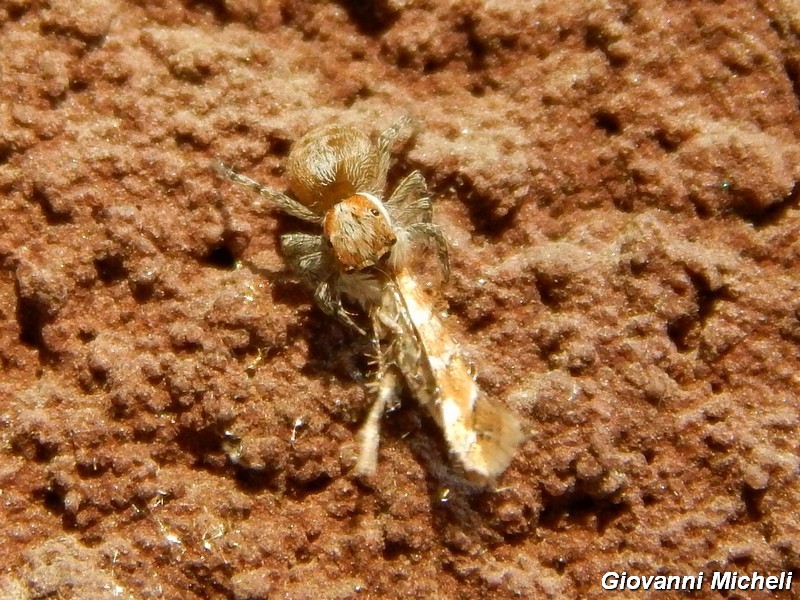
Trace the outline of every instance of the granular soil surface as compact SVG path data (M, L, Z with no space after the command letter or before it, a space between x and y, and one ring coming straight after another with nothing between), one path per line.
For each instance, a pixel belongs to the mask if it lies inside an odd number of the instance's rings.
M306 2L295 0L5 0L0 5L0 593L3 599L515 598L605 598L602 574L677 575L729 571L800 575L800 143L800 10L794 0L577 0ZM285 164L290 145L313 126L337 122L375 133L408 114L417 121L415 134L398 145L390 184L415 168L426 176L451 251L452 275L437 300L486 392L521 416L528 436L494 490L471 487L455 472L438 429L409 396L384 421L378 472L364 481L353 477L354 437L369 407L370 344L314 307L310 290L289 273L276 248L279 235L303 226L216 176L209 165L219 159L277 189L286 189ZM758 598L755 592L730 592L728 598Z

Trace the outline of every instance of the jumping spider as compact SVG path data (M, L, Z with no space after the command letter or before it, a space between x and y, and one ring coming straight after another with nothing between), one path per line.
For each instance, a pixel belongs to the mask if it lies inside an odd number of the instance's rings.
M331 125L312 130L293 145L288 160L289 189L296 199L266 187L220 163L214 166L219 175L255 190L287 214L322 227L322 234L291 233L281 236L281 248L292 269L315 288L315 301L322 310L363 334L364 330L353 321L352 316L342 305L343 294L365 305L375 304L380 296L380 282L376 279L383 269L395 273L409 261L411 252L419 243L434 244L445 278L449 275L447 247L441 228L432 223L432 207L425 180L418 170L404 177L385 201L384 195L390 163L390 147L401 131L410 125L410 119L403 118L379 135L377 141L349 126Z

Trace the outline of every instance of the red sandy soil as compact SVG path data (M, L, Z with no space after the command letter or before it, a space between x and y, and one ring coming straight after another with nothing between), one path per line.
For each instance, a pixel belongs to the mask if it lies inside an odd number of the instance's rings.
M682 575L723 570L800 573L800 208L800 12L793 0L641 1L586 0L306 2L294 1L5 0L0 12L0 598L135 598L606 598L599 581L605 572ZM529 436L495 490L471 489L456 476L434 423L406 396L402 408L386 417L377 475L363 483L351 477L356 433L370 403L368 344L312 306L310 291L288 273L276 249L277 236L300 225L256 203L252 193L215 178L209 164L216 158L280 190L289 145L313 126L337 121L376 132L408 113L419 122L415 136L399 148L393 179L415 168L426 174L451 251L453 274L440 299L454 333L477 366L482 387L521 416Z

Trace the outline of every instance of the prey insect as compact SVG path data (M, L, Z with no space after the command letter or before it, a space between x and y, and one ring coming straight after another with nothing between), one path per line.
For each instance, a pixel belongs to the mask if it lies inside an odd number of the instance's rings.
M375 142L359 131L350 127L333 125L310 131L292 147L288 162L290 189L297 199L271 189L221 163L214 166L221 176L253 189L287 214L320 227L322 234L290 233L281 237L281 249L292 270L315 288L315 301L321 309L361 333L366 333L343 307L342 296L348 296L362 304L374 301L376 290L368 269L382 263L394 271L407 262L412 248L421 244L434 244L446 278L449 274L449 264L445 239L439 227L432 223L432 207L424 178L418 170L403 178L386 200L382 200L390 163L390 146L402 129L410 124L409 119L402 119L381 134Z
M420 404L426 408L442 431L452 454L469 478L484 483L493 481L507 468L523 436L519 420L509 410L489 399L479 388L467 363L413 277L410 267L424 246L433 246L446 280L449 273L447 246L440 228L432 222L432 206L424 178L417 170L404 178L384 200L392 143L409 121L405 118L379 135L376 142L351 127L329 126L311 131L293 146L287 164L291 196L272 190L220 163L214 166L220 175L255 190L287 214L317 226L319 233L290 233L281 237L281 250L293 271L315 288L315 299L320 308L362 334L367 334L341 302L346 296L366 313L377 355L376 398L359 433L361 448L355 472L366 476L376 469L381 418L388 405L395 403L403 381Z
M519 420L511 411L490 399L478 386L470 366L410 272L402 270L386 280L380 302L371 308L374 340L377 350L378 371L375 386L377 390L376 398L359 433L361 448L355 472L365 475L372 474L376 468L381 416L397 395L400 374L420 405L426 408L443 433L451 454L471 480L481 483L493 482L508 467L523 436Z

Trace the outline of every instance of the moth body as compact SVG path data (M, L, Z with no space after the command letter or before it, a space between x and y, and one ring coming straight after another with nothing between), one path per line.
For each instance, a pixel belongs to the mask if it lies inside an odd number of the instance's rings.
M479 483L493 483L508 467L518 446L524 438L520 422L512 412L486 395L476 382L471 366L464 357L459 347L435 313L430 302L421 291L413 276L408 271L401 271L384 288L380 303L371 312L378 343L382 345L383 372L378 373L379 382L383 382L384 374L396 369L401 373L409 390L421 406L426 408L443 433L451 454L461 467L468 478ZM361 438L377 439L375 412L385 405L388 392L381 385L376 402L364 427L368 430ZM371 455L378 451L376 445L362 448L362 454ZM363 465L374 465L376 461L371 458L362 460ZM396 379L390 378L386 385L396 386Z

